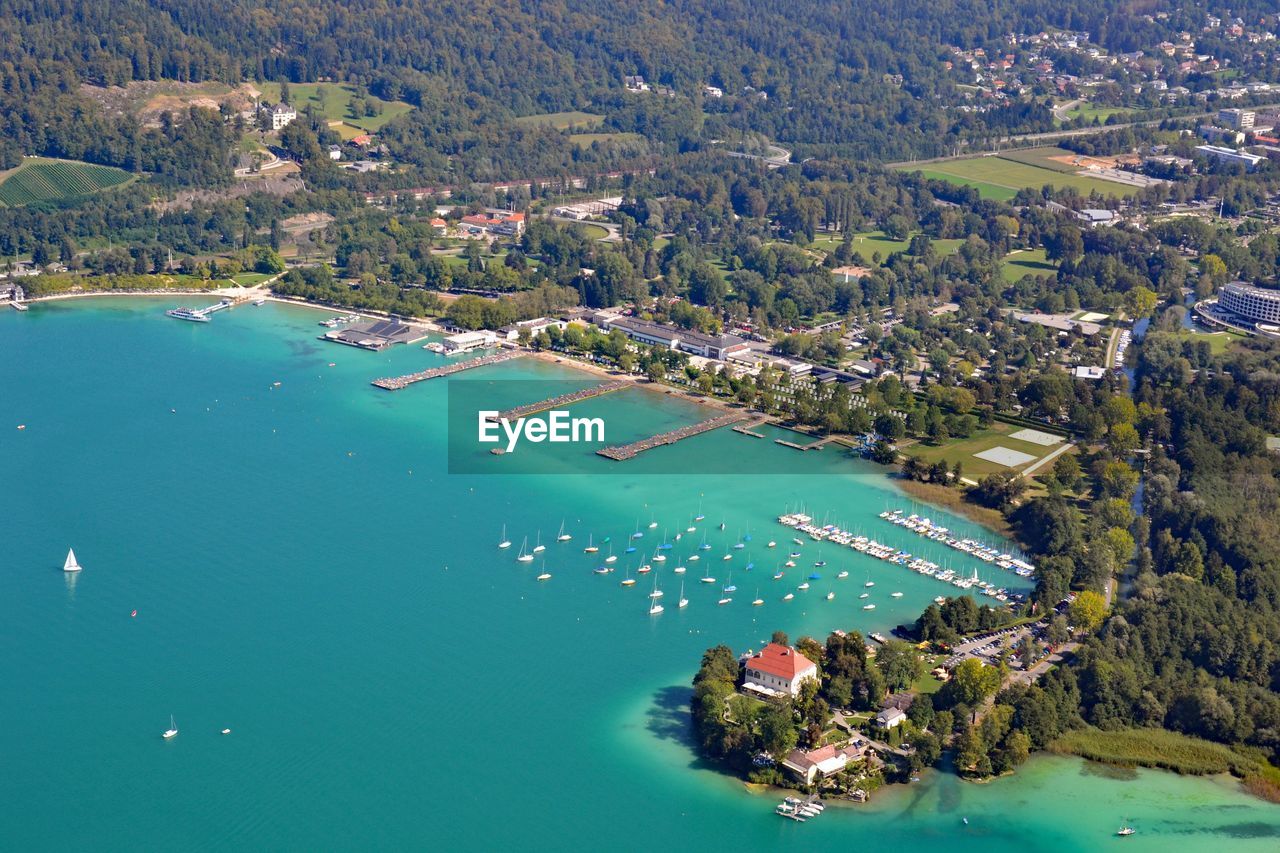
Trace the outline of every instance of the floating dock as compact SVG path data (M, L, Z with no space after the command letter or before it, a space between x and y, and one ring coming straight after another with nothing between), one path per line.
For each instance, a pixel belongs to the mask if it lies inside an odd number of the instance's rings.
M775 443L784 446L801 451L816 450L820 450L827 444L835 440L835 436L827 436L805 445L803 445L783 439L775 439Z
M770 423L770 419L766 418L749 424L738 425L733 427L733 431L745 435L756 438L765 438L765 434L755 431L755 430Z
M518 351L504 351L474 359L400 376L375 379L371 384L377 387L392 391L401 389L418 382L441 377L478 367L499 363L522 357L525 353Z
M508 420L514 420L525 416L604 395L631 386L631 382L624 380L615 380L578 391L560 395L536 402L520 406L500 412L497 418Z
M606 447L596 451L599 455L618 461L630 459L642 452L655 447L672 444L684 439L726 426L747 420L746 414L728 413L711 419L663 433L626 445Z

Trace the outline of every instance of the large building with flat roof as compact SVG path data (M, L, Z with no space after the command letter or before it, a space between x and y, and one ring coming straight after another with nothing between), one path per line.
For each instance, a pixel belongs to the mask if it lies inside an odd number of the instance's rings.
M1280 325L1280 290L1256 287L1243 282L1230 282L1222 287L1218 295L1218 308L1248 321Z
M744 351L748 348L747 341L732 335L713 335L633 318L606 314L597 314L596 321L606 332L616 328L624 332L629 338L651 345L660 345L710 359L723 360L730 354Z

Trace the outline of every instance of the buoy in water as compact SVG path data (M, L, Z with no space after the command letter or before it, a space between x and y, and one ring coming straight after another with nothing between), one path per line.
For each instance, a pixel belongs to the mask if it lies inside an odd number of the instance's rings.
M131 611L131 618L136 618L137 614L137 610L135 609Z

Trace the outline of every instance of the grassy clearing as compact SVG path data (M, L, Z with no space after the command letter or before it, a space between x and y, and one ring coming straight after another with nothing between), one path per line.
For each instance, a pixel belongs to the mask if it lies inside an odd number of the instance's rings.
M1001 512L966 500L962 489L898 478L894 485L911 498L940 507L980 525L1006 539L1014 540L1014 533L1007 520ZM965 478L970 478L970 474L964 473Z
M1234 343L1242 339L1242 336L1227 331L1209 332L1201 332L1184 329L1179 331L1179 336L1194 341L1208 340L1211 352L1216 356L1223 353Z
M580 222L577 227L581 228L587 238L594 240L600 240L608 237L609 233L607 229L600 225L587 222Z
M336 83L289 83L291 105L300 112L310 105L329 121L341 121L364 132L376 132L388 122L413 110L412 105L399 101L385 101L370 95L368 99L380 107L380 114L373 116L356 116L349 111L348 104L356 91L353 86ZM280 85L276 82L263 82L259 87L267 101L278 101L280 96Z
M943 179L953 183L976 187L985 198L1012 198L1018 189L1027 188L1037 189L1047 184L1060 188L1074 188L1085 196L1095 191L1103 195L1130 196L1136 191L1135 187L1054 170L1046 167L1022 162L1002 156L980 156L930 164L927 170L922 170L927 177ZM1013 156L1025 157L1028 152L1015 152ZM1002 188L1004 192L997 194L992 188ZM909 166L903 170L916 171Z
M1067 117L1072 120L1082 118L1089 122L1096 120L1104 123L1111 115L1123 115L1131 111L1124 108L1099 106L1085 100L1066 113Z
M1080 756L1092 760L1116 765L1153 767L1190 775L1209 775L1229 772L1240 777L1260 776L1265 779L1274 779L1278 771L1258 760L1225 745L1162 729L1148 728L1108 731L1086 728L1068 732L1053 742L1049 748L1055 752Z
M0 185L0 202L7 206L20 206L36 202L67 199L91 194L130 182L135 176L120 169L75 161L68 161L43 158L26 158L19 167L7 173Z
M1016 282L1026 275L1030 275L1038 277L1053 276L1057 270L1057 265L1053 262L1048 260L1043 248L1013 252L1004 258L1001 265L1002 275L1005 281L1011 284Z
M530 126L548 126L558 130L588 130L596 128L602 124L604 116L580 111L563 112L538 114L516 118L516 123Z
M595 142L632 142L644 140L642 136L636 133L576 133L569 136L570 141L580 148L588 148Z

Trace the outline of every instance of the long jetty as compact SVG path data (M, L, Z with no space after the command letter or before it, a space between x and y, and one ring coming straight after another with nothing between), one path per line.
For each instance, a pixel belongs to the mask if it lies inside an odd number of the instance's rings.
M401 376L375 379L371 384L377 387L392 391L401 389L418 382L441 377L478 367L499 363L521 357L525 354L520 351L505 351L489 355Z
M508 420L517 419L528 415L577 402L617 391L630 386L631 382L623 380L615 380L577 391L560 395L536 402L527 404L500 412L498 418Z
M740 422L747 419L747 415L736 413L728 413L711 419L663 433L629 444L602 448L596 451L599 455L618 461L630 459L642 452L659 446L668 445L709 431Z

